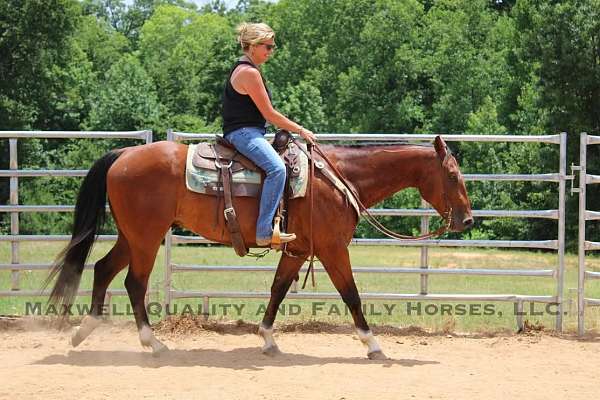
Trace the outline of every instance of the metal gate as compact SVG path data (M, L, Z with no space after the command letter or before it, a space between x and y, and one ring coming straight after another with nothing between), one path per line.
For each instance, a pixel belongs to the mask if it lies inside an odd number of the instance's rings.
M353 239L352 245L389 245L421 248L421 268L354 266L353 273L411 274L420 276L421 286L419 293L361 293L362 300L475 301L504 302L514 303L518 328L523 329L523 308L525 302L557 305L555 329L561 332L563 327L563 296L565 261L565 207L566 181L571 178L566 173L567 133L554 135L537 136L515 135L443 135L444 140L464 142L539 143L558 146L559 162L554 172L538 174L464 174L465 181L515 181L548 182L557 184L557 209L545 210L472 210L475 217L538 218L557 220L556 240L440 240L402 241L390 239ZM553 269L548 269L430 268L428 260L429 247L465 247L546 249L556 251L557 259ZM204 309L208 308L209 301L214 298L269 299L270 292L209 291L201 289L176 289L172 283L173 273L196 271L224 272L229 271L255 272L260 271L275 271L276 266L225 266L191 265L174 262L173 251L177 244L198 243L212 243L203 237L174 235L169 231L165 239L164 309L176 299L193 298L203 298ZM497 294L431 293L428 289L428 276L435 275L447 275L525 277L552 278L555 282L555 291L544 295L522 294ZM431 142L436 135L390 134L319 134L319 141L408 141ZM437 214L433 209L377 209L369 210L376 215L403 216L418 216L422 218L421 229L423 233L428 232L429 218ZM293 287L285 299L339 299L339 293L312 292L299 292ZM214 134L189 133L169 130L167 136L169 141L214 140ZM315 272L324 273L323 267L316 267ZM307 270L303 266L301 274Z
M586 251L600 250L600 242L586 241L586 221L600 220L600 211L595 211L587 210L586 197L586 189L587 185L596 184L600 183L600 175L587 174L587 154L588 146L600 144L600 136L593 136L583 132L580 136L580 165L571 167L575 170L579 170L580 174L579 183L579 189L573 189L573 192L579 192L579 213L578 236L578 334L583 335L585 327L585 306L600 306L600 299L585 297L585 285L587 280L596 279L600 279L600 272L586 271Z
M20 286L20 275L22 271L43 270L51 269L52 263L22 263L19 254L19 246L20 242L55 241L67 242L71 239L71 235L24 235L20 233L19 224L19 217L20 213L74 212L74 205L25 205L19 204L19 178L28 177L83 177L87 174L88 170L73 170L61 169L57 170L37 169L19 169L17 154L18 140L36 139L136 139L148 143L152 142L152 131L148 130L136 131L111 132L99 131L0 131L0 139L9 139L9 170L0 170L0 178L9 178L10 192L9 205L0 205L0 213L10 213L10 235L0 235L0 242L11 242L11 263L0 263L0 270L11 270L11 289L0 288L0 297L28 297L47 296L49 291L31 290L23 290ZM111 296L121 296L126 295L126 290L110 289L107 293L107 302L110 302ZM99 235L97 241L116 241L116 235ZM91 296L92 289L80 289L77 295ZM93 264L86 264L85 270L93 269Z

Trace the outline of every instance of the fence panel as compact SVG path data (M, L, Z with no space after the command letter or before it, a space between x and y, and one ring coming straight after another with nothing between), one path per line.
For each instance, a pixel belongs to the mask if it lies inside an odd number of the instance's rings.
M508 240L439 240L403 241L388 239L354 239L351 245L391 245L421 248L420 268L397 267L393 268L353 267L354 273L392 273L415 274L420 276L420 292L416 294L388 293L361 293L362 299L393 300L497 301L514 303L516 310L523 311L523 302L557 303L555 329L562 332L565 255L565 204L566 180L573 178L566 174L566 132L556 135L532 136L508 135L442 135L445 141L480 142L500 142L545 143L559 146L559 164L557 172L542 174L464 174L466 181L533 181L558 183L558 209L550 210L473 210L473 217L541 218L558 220L557 238L553 240L512 241ZM556 250L558 264L552 269L544 270L522 269L503 269L429 268L428 251L429 247L480 247L549 249ZM489 294L436 294L428 292L428 275L478 275L550 277L555 280L555 292L549 295ZM188 290L175 290L172 286L172 275L177 272L202 271L222 272L227 271L275 271L276 266L234 266L186 265L173 262L173 245L189 243L213 243L203 237L175 235L169 230L165 240L164 306L168 307L174 299L187 298L203 298L206 311L210 298L270 298L269 292L247 292ZM319 141L386 141L433 141L435 135L371 134L318 134ZM421 232L428 232L429 217L437 215L434 209L370 209L374 215L401 216L421 216ZM192 140L214 140L214 134L178 132L168 130L167 140L182 142ZM297 293L293 286L287 297L295 299L340 299L338 293ZM522 313L517 313L517 326L523 328ZM316 268L314 272L323 273L324 268ZM300 273L306 272L305 266Z
M572 191L579 192L579 212L578 235L578 334L583 336L585 329L585 310L586 306L600 306L600 299L585 297L585 287L586 281L594 279L600 279L600 272L586 271L586 251L600 250L600 242L586 241L586 221L600 220L600 212L596 211L587 210L586 193L587 185L597 184L600 183L600 175L587 174L587 154L588 146L600 144L600 136L593 136L583 132L580 136L580 165L572 168L579 171L579 188Z
M387 293L361 293L363 299L395 300L495 301L512 302L518 310L523 310L523 302L557 303L556 330L562 330L564 270L565 192L566 182L570 177L566 175L566 133L558 135L532 136L498 135L443 135L445 141L500 142L532 142L559 145L560 157L558 172L542 174L466 174L465 179L469 181L541 181L558 183L558 210L473 210L474 217L539 218L558 220L557 240L504 241L498 240L427 240L416 242L408 242L386 239L353 239L352 245L387 245L421 247L421 258L419 268L395 267L377 268L361 266L352 267L355 273L408 274L418 275L420 279L420 290L417 294ZM23 212L72 212L75 207L67 205L19 205L18 177L53 176L84 176L87 170L18 170L17 145L19 139L38 138L128 138L144 139L147 143L152 141L151 131L125 132L78 132L0 131L0 139L10 139L10 170L0 170L0 177L10 177L10 204L0 206L0 212L11 213L11 235L0 236L0 241L11 241L11 264L0 264L0 270L11 270L11 290L0 290L0 296L36 296L48 293L19 290L19 272L23 270L43 270L51 268L51 264L19 263L19 243L23 241L69 241L69 235L19 235L19 214ZM557 264L553 269L537 270L529 269L429 268L428 251L429 247L476 247L553 249L557 251ZM444 275L550 277L555 280L556 291L550 295L494 294L435 294L428 291L428 275ZM173 262L173 245L187 243L211 243L202 237L189 237L174 235L169 231L165 239L165 260L164 301L166 306L178 298L203 298L206 306L210 298L269 298L270 292L220 292L197 290L174 290L171 283L172 274L184 271L275 271L275 266L221 266L177 264ZM320 141L430 141L435 137L431 135L351 135L326 134L318 136ZM370 211L376 215L421 217L421 231L426 232L429 227L429 218L438 214L423 203L421 209L374 209ZM168 131L168 140L178 141L212 139L213 134L198 134ZM289 298L312 299L339 299L338 293L297 293L294 287ZM600 243L585 242L584 247L588 250L600 248ZM585 211L587 219L600 219L600 213ZM600 274L583 271L583 278L591 279ZM588 183L600 183L600 177L588 177ZM600 304L600 300L584 299L588 305ZM100 236L99 240L115 240L115 235ZM580 293L583 297L582 273L580 265ZM590 144L600 143L600 138L590 137ZM522 328L522 318L517 314L517 325ZM115 291L109 295L124 295L124 291ZM79 295L89 295L89 290L80 290ZM317 273L325 272L323 268L316 268ZM584 307L579 307L582 320ZM585 164L581 172L584 178ZM86 265L87 270L93 265Z
M26 139L133 139L142 140L146 143L152 143L152 132L148 130L141 131L115 132L91 131L87 132L75 131L0 131L0 139L9 139L9 170L0 170L0 178L10 178L10 190L9 205L0 205L0 213L10 213L11 219L11 226L10 235L0 235L0 241L11 241L11 264L0 264L0 270L11 270L11 285L10 290L0 290L0 297L11 297L15 296L24 297L47 296L49 291L21 290L19 282L20 272L26 270L49 270L53 264L41 264L21 263L19 255L19 243L26 241L70 241L70 235L20 235L19 226L19 214L25 212L73 212L75 206L69 205L19 205L18 181L19 177L82 177L87 174L87 170L18 170L18 141ZM98 241L116 241L116 235L100 235ZM111 290L107 292L107 297L127 294L122 290ZM91 295L91 290L85 290L80 289L78 295ZM93 265L85 265L85 269L91 269Z

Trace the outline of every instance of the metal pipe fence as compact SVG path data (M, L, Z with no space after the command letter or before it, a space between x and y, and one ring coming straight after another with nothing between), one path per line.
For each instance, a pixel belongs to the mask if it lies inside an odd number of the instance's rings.
M351 245L389 245L409 247L421 247L420 268L353 266L354 273L411 274L420 274L420 291L416 294L386 293L361 293L362 299L385 300L411 300L484 301L513 302L516 310L523 311L523 302L557 303L555 327L558 332L562 330L565 257L565 203L566 181L573 178L566 174L566 132L555 135L531 136L507 135L442 135L445 141L478 142L501 142L545 143L559 146L559 164L557 173L535 174L464 174L465 181L529 181L558 183L558 208L551 210L473 210L474 217L538 218L557 220L558 224L557 239L520 241L504 240L450 240L444 239L413 241L402 241L391 239L353 239ZM505 269L429 268L429 247L464 247L545 249L556 250L558 264L552 269L545 270L523 269ZM428 291L428 275L504 276L543 277L555 279L555 292L547 295L495 294L433 294ZM174 299L189 298L203 298L205 309L211 298L270 298L269 292L247 292L188 290L174 290L172 283L173 274L178 272L201 271L223 272L242 271L276 271L276 266L217 266L177 264L173 262L173 246L179 244L212 242L202 237L175 235L169 230L165 239L165 255L164 300L166 308ZM379 142L432 141L435 135L355 134L318 134L319 141L355 142L360 141ZM370 209L374 215L421 217L421 232L426 233L429 228L429 218L438 214L423 202L420 209ZM168 130L167 140L182 142L192 140L214 140L214 134L179 132ZM337 293L298 293L294 285L286 298L299 299L341 299ZM522 313L517 313L517 326L523 328ZM315 268L317 273L325 272L323 268Z
M18 160L18 141L26 139L135 139L142 140L146 143L152 143L152 132L148 130L140 131L118 132L91 131L87 132L75 131L0 131L0 139L9 139L9 170L0 170L0 178L10 178L10 188L9 205L0 205L0 213L10 213L11 221L10 235L0 235L0 242L11 242L11 264L0 264L0 270L11 270L11 290L0 290L0 297L25 297L48 296L48 291L22 290L20 286L20 272L26 270L48 270L52 267L51 263L37 264L20 262L19 251L19 243L29 241L63 241L67 242L71 239L71 235L21 235L19 227L19 214L25 212L74 212L74 205L20 205L18 192L19 178L26 177L82 177L87 174L87 170L69 170L19 169ZM109 302L111 296L119 296L127 294L122 290L109 290L106 295ZM116 235L100 235L97 240L104 241L116 241ZM78 295L91 295L91 290L79 289ZM86 265L85 269L91 269L94 265Z
M574 192L579 192L579 210L578 233L578 287L577 291L578 295L578 334L583 336L585 328L585 310L586 306L600 306L600 299L591 298L585 297L585 285L588 280L596 279L600 279L600 272L586 271L586 251L591 251L600 250L600 243L586 240L586 221L600 220L600 212L587 210L586 194L587 186L600 183L600 175L587 174L587 154L588 146L600 144L600 136L593 136L586 133L581 133L580 138L580 165L571 167L579 172L579 188L571 190Z
M556 315L556 330L562 330L562 318L564 267L565 181L571 177L566 175L566 134L533 136L499 135L443 135L445 141L546 143L560 146L559 173L535 174L464 174L466 181L534 181L559 183L558 210L473 210L474 217L538 218L558 220L557 240L506 241L498 240L425 240L417 242L409 242L387 239L354 239L351 245L391 245L409 247L420 247L421 258L419 268L358 266L352 268L355 273L411 274L420 276L420 290L418 294L384 293L361 293L364 299L391 300L502 301L515 303L516 309L523 310L523 302L557 303L559 309ZM54 132L32 131L0 131L0 138L9 138L10 158L10 170L0 170L0 177L8 177L10 181L10 204L0 206L0 212L11 213L11 235L0 236L0 241L11 242L11 263L0 265L0 270L11 270L11 290L0 290L0 296L44 296L48 293L19 290L19 272L25 270L48 270L52 264L19 263L19 243L25 241L69 241L70 235L19 235L19 214L29 212L73 212L74 205L19 205L18 182L19 177L66 176L85 176L88 170L18 170L17 143L19 139L36 138L78 138L101 139L128 138L141 139L148 143L152 142L152 131L122 132ZM526 269L474 268L429 268L429 247L481 247L551 249L557 251L558 260L555 268L542 270ZM434 294L428 292L428 279L430 275L503 276L541 277L552 278L557 282L554 294L542 296L536 295L504 294L499 295L481 294ZM268 298L271 293L249 292L175 290L172 286L172 274L185 271L210 271L214 272L249 271L275 271L276 266L209 266L177 264L172 261L173 245L188 243L212 243L204 238L173 235L170 230L165 239L165 261L164 300L166 305L179 298L203 298L206 306L210 298ZM419 141L432 141L433 135L357 135L321 134L319 141L372 141L376 142ZM428 232L430 217L438 215L423 202L420 209L371 209L373 215L421 217L421 232ZM211 140L215 135L168 131L168 140L179 141L204 139ZM297 293L295 286L287 297L297 299L340 299L338 293ZM600 219L600 212L586 211L587 220ZM586 242L586 250L600 249L600 243ZM590 175L587 183L600 183L600 176ZM122 289L108 292L107 297L126 294ZM600 277L600 273L587 272L583 275L589 279ZM116 235L101 235L98 240L116 240ZM586 299L588 305L600 305L600 300ZM81 289L79 295L89 295L90 291ZM522 318L517 315L517 324L522 328ZM599 139L592 137L590 144L600 143ZM325 272L323 268L316 268L317 273ZM85 269L94 268L90 263Z

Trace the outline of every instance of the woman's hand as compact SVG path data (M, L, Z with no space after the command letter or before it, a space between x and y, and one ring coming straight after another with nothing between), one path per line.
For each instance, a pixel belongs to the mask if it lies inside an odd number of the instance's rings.
M301 129L299 132L300 136L306 140L308 142L312 144L315 144L317 140L316 135L311 131L305 128L301 128Z

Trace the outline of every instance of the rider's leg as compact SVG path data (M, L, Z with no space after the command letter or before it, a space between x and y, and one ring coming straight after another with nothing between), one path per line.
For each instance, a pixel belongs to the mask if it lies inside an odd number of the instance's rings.
M265 130L260 128L250 127L245 127L227 134L226 139L242 154L252 161L265 172L266 177L263 183L258 221L256 233L257 244L270 244L273 231L272 225L274 216L283 193L286 177L285 165L279 156L264 137ZM282 241L286 241L285 240L282 233Z

